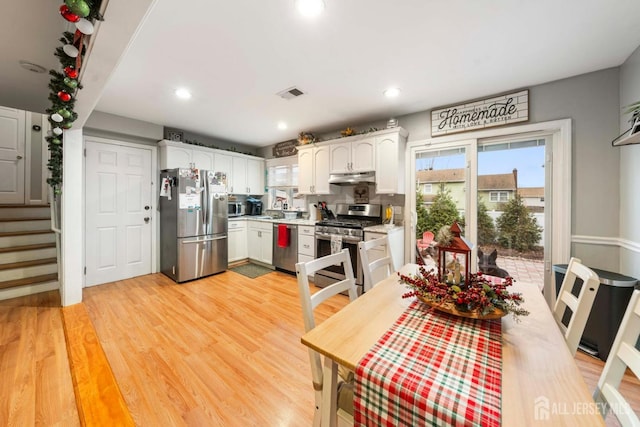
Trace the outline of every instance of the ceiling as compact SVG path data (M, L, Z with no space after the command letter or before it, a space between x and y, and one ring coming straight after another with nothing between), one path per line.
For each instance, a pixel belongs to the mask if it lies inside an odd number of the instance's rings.
M107 84L95 110L187 130L213 137L254 146L265 146L296 137L300 131L321 133L530 86L619 65L640 45L640 31L636 20L640 13L638 0L487 0L483 1L405 0L400 2L361 0L326 0L325 14L313 20L298 16L292 0L189 1L158 0ZM37 0L23 0L17 12L0 16L0 35L5 40L23 38L24 42L1 48L7 61L0 62L0 103L37 112L46 109L48 76L21 71L16 62L23 58L52 69L56 62L53 52L65 23L56 13L46 14ZM307 94L287 101L275 94L294 85ZM190 100L178 100L173 91L184 86L194 94ZM403 90L398 98L386 99L381 92L394 85ZM26 16L37 30L22 34ZM288 130L276 129L279 121L287 122ZM53 11L60 2L49 2ZM5 90L17 95L7 97ZM104 17L109 20L109 6Z

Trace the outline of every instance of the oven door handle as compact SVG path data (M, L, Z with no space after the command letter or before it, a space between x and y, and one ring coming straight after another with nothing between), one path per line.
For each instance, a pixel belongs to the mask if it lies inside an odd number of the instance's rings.
M348 243L357 243L361 241L362 241L362 239L358 237L343 236L342 238L343 242ZM314 236L319 240L331 240L331 235L317 234Z

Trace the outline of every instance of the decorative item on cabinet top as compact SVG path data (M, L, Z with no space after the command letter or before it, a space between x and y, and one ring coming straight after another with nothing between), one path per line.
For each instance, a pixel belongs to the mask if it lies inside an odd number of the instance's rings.
M630 113L631 117L628 122L632 123L631 129L628 129L619 136L612 141L612 146L618 146L636 144L640 143L640 101L626 107L627 109L624 113Z

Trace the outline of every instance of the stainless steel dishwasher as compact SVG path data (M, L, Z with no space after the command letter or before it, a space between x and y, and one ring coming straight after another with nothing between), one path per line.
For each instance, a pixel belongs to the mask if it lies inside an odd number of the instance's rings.
M289 224L283 224L273 223L273 265L278 269L293 273L295 273L295 265L297 262L297 225ZM281 234L285 231L286 229L286 234Z

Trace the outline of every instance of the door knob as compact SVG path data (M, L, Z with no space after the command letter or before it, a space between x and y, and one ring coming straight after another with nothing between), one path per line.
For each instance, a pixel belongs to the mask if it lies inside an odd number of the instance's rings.
M144 219L145 223L149 223L150 219L150 217L145 217Z
M24 157L20 155L17 155L16 159L17 157L17 161L18 160L22 159Z
M145 211L146 210L149 210L150 208L150 206L146 205L148 206L144 206Z

